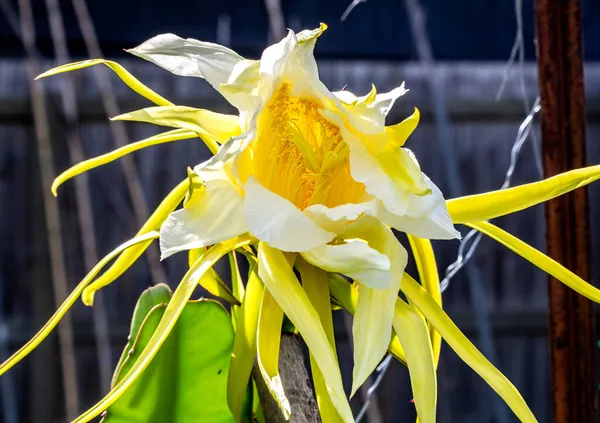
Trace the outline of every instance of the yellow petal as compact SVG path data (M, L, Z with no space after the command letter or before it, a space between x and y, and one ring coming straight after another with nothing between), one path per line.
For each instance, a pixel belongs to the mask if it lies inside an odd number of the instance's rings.
M318 268L310 265L303 260L298 260L296 265L300 273L304 290L319 316L329 342L336 355L335 341L327 274L328 273ZM327 385L313 355L310 354L311 369L313 377L314 387L321 418L323 423L332 423L343 422L340 416L332 402L327 391Z
M242 302L245 294L245 290L243 282L238 264L237 257L235 251L228 254L229 263L231 276L231 283L233 296ZM237 323L239 314L240 307L236 305L232 305L231 312L234 329L237 327Z
M514 385L491 363L479 351L458 328L443 310L423 288L411 277L406 272L401 284L401 289L408 299L422 312L425 317L440 333L444 339L460 358L476 372L500 395L522 423L530 423L537 422L535 417Z
M38 346L51 332L71 307L94 278L102 269L109 262L115 257L124 251L132 247L141 243L148 243L155 239L160 235L156 232L152 231L136 237L122 244L106 256L100 261L94 267L77 286L47 322L26 344L0 365L0 375L6 372Z
M392 324L396 299L398 295L402 275L407 262L407 253L390 229L376 219L368 217L362 219L347 229L349 236L366 240L372 248L388 257L390 264L391 283L386 289L372 288L358 281L358 301L353 323L354 359L352 390L352 396L377 366L386 353L392 334Z
M259 274L265 285L302 336L307 345L324 377L331 400L338 412L345 422L353 422L353 415L344 392L341 376L334 351L329 343L318 314L310 302L295 275L290 265L282 252L271 247L263 242L259 242Z
M419 419L421 423L436 423L437 385L436 372L432 348L426 324L421 314L401 299L397 299L396 303L393 323L395 331L405 351L415 405Z
M195 249L190 249L188 253L188 267L192 267L192 266L204 252L206 248L199 248Z
M259 314L264 287L257 273L256 264L250 271L244 299L239 311L228 377L227 394L228 405L235 418L240 421L243 403L255 358L257 349L257 334Z
M159 107L151 107L123 114L112 118L112 120L121 120L152 123L159 125L184 129L197 133L203 140L214 155L220 147L217 144L227 142L230 138L241 135L240 121L238 116L218 113L207 110L194 108L185 106L163 106Z
M478 223L471 223L467 225L485 234L494 239L521 256L560 281L575 291L596 303L600 303L600 290L590 284L557 262L538 250L505 231L490 223L486 222L480 222Z
M176 129L152 136L143 140L129 144L105 154L83 161L73 166L62 173L54 180L51 189L53 194L57 196L57 189L66 181L76 176L95 168L111 162L135 151L148 147L164 143L198 137L196 133L185 129Z
M229 288L216 272L214 269L211 269L200 279L198 283L209 292L215 296L223 299L235 306L240 305L239 299L235 297Z
M112 266L95 281L83 291L82 298L85 305L92 306L95 291L111 283L128 269L146 249L150 245L150 241L139 245L126 251L114 262ZM150 231L158 230L168 216L181 202L188 191L189 179L186 178L167 195L138 232L135 236L139 236Z
M455 224L464 223L476 223L519 211L559 196L600 179L600 165L596 165L566 172L541 181L522 185L506 189L452 199L447 202L448 209Z
M214 268L210 268L207 272L200 280L198 283L210 293L215 296L223 299L230 303L232 307L238 308L241 303L241 299L231 291L224 280L220 276ZM195 249L189 250L188 259L189 268L204 254L205 248Z
M84 423L90 421L99 415L117 400L135 381L150 363L170 333L178 318L194 291L200 278L224 255L236 248L249 244L253 239L249 236L244 236L216 245L207 251L188 271L173 294L161 320L150 340L138 359L124 378L112 388L110 392L99 402L72 422L75 423Z
M442 297L440 289L440 283L436 260L431 244L430 240L408 235L408 239L413 253L419 276L422 285L440 307L442 306ZM441 348L441 336L437 330L430 324L428 324L433 351L435 365L438 365Z
M430 195L432 191L427 184L412 152L405 148L399 148L392 145L388 145L377 155L377 159L381 167L387 175L399 189L406 190L418 196Z
M137 93L158 105L163 106L172 105L172 103L161 96L143 84L118 63L102 59L92 59L59 66L49 70L39 75L36 79L42 78L58 74L101 64L108 66L112 70L120 77L122 81Z
M395 147L402 147L405 143L408 138L416 128L419 122L420 118L420 114L419 110L415 107L413 114L407 118L403 121L395 125L385 127L385 131L388 138L388 143Z
M280 306L267 289L264 289L260 309L257 337L257 363L262 376L270 393L281 410L285 419L289 420L291 413L290 405L284 391L278 368L281 334L283 318L283 312Z
M337 274L329 273L328 276L328 282L331 295L338 303L352 315L354 315L356 310L356 306L358 302L358 292L357 285L353 285ZM401 362L406 364L406 361L403 349L397 337L395 334L388 347L388 352Z

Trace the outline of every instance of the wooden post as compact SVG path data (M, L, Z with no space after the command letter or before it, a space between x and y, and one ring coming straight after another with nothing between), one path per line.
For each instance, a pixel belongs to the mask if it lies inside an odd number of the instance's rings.
M321 421L310 375L305 363L303 349L303 342L300 336L289 333L282 333L279 361L279 370L284 391L290 403L292 413L289 422L285 419L271 395L261 375L257 365L254 366L253 373L266 423L320 423Z
M542 107L541 120L544 173L547 177L586 165L585 124L585 104L581 31L581 14L579 0L536 0L536 20L537 28L539 83ZM556 423L588 423L597 421L597 395L595 353L595 327L592 303L554 279L550 277L549 294L549 338L551 351L553 416ZM590 240L587 189L579 189L571 193L550 201L546 206L547 249L550 256L586 280L590 281Z

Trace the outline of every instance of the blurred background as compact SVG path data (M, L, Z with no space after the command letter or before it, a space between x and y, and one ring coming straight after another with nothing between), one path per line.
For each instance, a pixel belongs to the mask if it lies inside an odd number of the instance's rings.
M65 183L56 199L49 193L52 179L71 164L159 132L153 125L109 123L107 117L149 105L103 66L33 83L35 74L64 62L97 57L116 59L143 82L175 103L228 112L234 112L202 79L176 77L123 51L163 32L225 44L247 57L258 58L265 46L280 38L286 26L297 31L326 22L330 27L318 41L316 51L322 80L332 90L348 89L360 95L367 93L373 82L381 93L405 82L409 90L389 115L390 124L404 119L416 105L422 112L422 122L406 145L414 151L424 171L438 184L448 198L500 188L506 180L513 185L541 178L533 1L371 0L351 5L350 0L222 0L218 1L0 0L0 360L5 358L29 339L98 259L135 234L155 206L186 174L186 168L207 159L209 152L197 139L149 148ZM139 262L98 296L93 310L77 302L59 340L58 331L0 380L0 422L64 422L67 408L83 411L107 391L111 373L127 337L132 310L142 289L164 280L174 287L186 269L188 258L181 254L159 263L157 249L150 249ZM444 304L450 316L492 362L512 380L542 423L550 421L549 355L547 341L547 276L490 239L482 239L467 265L444 281ZM492 390L445 345L439 370L439 421L445 423L506 423L518 421ZM361 420L370 423L413 421L414 415L407 370L394 360L385 367L377 390L367 393L377 373L351 401L356 415L367 400L371 403ZM600 2L582 0L588 125L588 162L600 164ZM500 226L540 249L544 249L544 215L541 206L497 221ZM351 319L341 311L335 314L339 357L348 391L352 370ZM434 242L441 273L458 258L458 241ZM594 247L600 242L598 185L590 190ZM594 282L600 268L593 262ZM466 254L473 238L466 238Z

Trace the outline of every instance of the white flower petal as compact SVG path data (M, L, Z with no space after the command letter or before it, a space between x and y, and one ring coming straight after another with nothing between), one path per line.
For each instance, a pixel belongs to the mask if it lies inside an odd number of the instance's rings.
M305 215L293 204L287 200L263 187L254 177L250 177L244 186L245 193L244 206L244 215L251 234L257 238L282 251L295 252L302 252L331 241L336 235L325 230L312 221L309 217Z
M407 210L410 193L406 190L400 188L385 172L378 161L368 150L363 141L359 139L346 129L342 128L343 137L350 149L350 172L353 179L364 184L367 192L381 201L386 208L395 214L399 215L403 215Z
M152 38L134 49L126 51L151 62L179 76L188 76L205 78L218 92L222 83L226 83L235 65L244 58L232 50L221 45L192 39L183 39L173 34L163 34Z
M400 231L408 233L422 238L431 239L461 239L461 234L454 227L452 220L448 212L445 200L439 188L425 175L424 176L426 183L432 192L428 195L422 196L411 195L408 204L408 208L405 215L401 215L395 214L390 211L383 208L379 210L379 216L382 221Z
M259 72L260 62L255 60L247 60L245 59L238 62L234 67L226 83L221 84L220 89L221 94L225 96L229 102L239 109L245 115L251 115L253 110L257 108L259 103L258 90L260 82L260 77Z
M229 239L248 231L243 214L243 198L239 192L229 181L221 179L206 181L205 186L194 191L190 199L183 209L173 212L162 225L160 231L160 246L162 259L180 251L203 247Z
M343 274L369 287L377 289L385 289L389 287L391 282L390 261L387 256L370 247L367 243L360 240L349 240L346 244L332 245L325 244L311 249L301 254L311 264L329 272L335 272Z
M377 94L374 101L369 105L369 108L375 109L385 117L389 112L397 99L407 93L408 89L405 88L404 81L400 86L387 93Z
M397 240L391 230L374 218L364 218L355 224L356 235L368 241L370 247L389 257L391 268L391 284L385 289L374 289L361 283L358 287L358 301L353 322L354 356L354 363L352 389L353 395L377 366L387 351L390 340L395 305L402 277L407 261L407 252Z
M379 207L376 198L365 202L356 204L350 203L331 208L321 204L315 204L308 207L303 212L325 230L339 234L344 231L347 225L364 215L377 216Z

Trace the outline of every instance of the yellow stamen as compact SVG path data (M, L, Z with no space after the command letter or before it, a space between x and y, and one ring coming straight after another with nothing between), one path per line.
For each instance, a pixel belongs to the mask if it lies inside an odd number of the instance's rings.
M364 185L351 179L349 165L349 150L341 135L340 129L322 116L320 112L323 106L318 100L291 96L291 84L283 83L273 96L259 118L258 134L248 155L252 155L250 174L254 174L263 186L290 201L302 210L312 204L322 204L332 207L348 203L357 203L363 201L366 194Z

